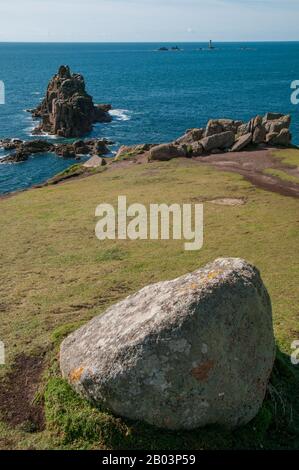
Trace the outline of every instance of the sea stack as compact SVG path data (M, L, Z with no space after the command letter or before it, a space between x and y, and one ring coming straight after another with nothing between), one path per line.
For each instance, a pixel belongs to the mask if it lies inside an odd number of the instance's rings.
M112 105L104 104L94 104L91 96L86 92L84 79L82 75L76 73L72 74L69 67L62 65L59 69L57 74L50 80L45 97L39 106L35 109L31 110L32 115L37 118L41 118L41 122L34 132L36 134L46 133L69 138L74 137L80 137L90 132L94 123L99 122L110 122L111 118L109 111Z

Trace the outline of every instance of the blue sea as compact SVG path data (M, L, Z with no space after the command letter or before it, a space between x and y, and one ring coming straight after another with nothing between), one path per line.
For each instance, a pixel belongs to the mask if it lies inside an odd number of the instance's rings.
M290 103L291 82L299 78L299 42L285 43L219 43L214 50L207 50L207 44L193 43L179 44L181 52L157 52L161 44L142 43L100 44L60 44L0 43L0 79L5 83L6 104L0 106L0 138L9 137L29 139L34 123L26 109L35 107L43 97L49 80L61 64L68 64L73 71L84 75L88 92L92 95L96 103L111 103L113 107L113 122L106 124L97 124L91 136L110 138L116 143L114 149L123 144L170 141L181 135L188 128L204 126L209 118L223 117L246 120L257 114L274 111L292 114L293 142L299 144L299 107ZM61 159L51 154L33 156L25 163L0 165L0 194L23 189L42 182L75 162Z

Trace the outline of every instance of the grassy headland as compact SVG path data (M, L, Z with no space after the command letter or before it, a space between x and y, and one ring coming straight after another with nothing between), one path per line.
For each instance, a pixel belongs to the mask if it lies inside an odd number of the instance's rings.
M0 448L85 448L109 449L113 448L178 449L223 448L299 448L299 370L289 362L290 343L299 338L298 315L299 293L298 287L299 267L297 251L299 244L299 199L285 196L258 189L238 175L220 171L185 158L170 161L122 167L56 186L49 186L24 192L0 201L1 291L0 307L1 339L6 347L7 366L0 366L1 388L6 387L8 404L13 410L15 392L11 380L19 357L26 365L26 358L43 358L34 395L26 398L45 411L45 423L37 426L28 419L25 423L4 413L5 394L0 392ZM272 299L275 331L279 353L265 405L256 419L243 429L233 433L217 429L179 433L163 432L139 423L132 423L97 410L76 396L60 377L57 362L57 351L64 336L114 303L150 283L175 277L194 270L219 256L242 257L259 267ZM204 246L200 252L185 252L182 241L98 241L94 235L96 206L104 201L117 206L117 195L126 195L129 203L174 203L203 202L205 223ZM286 163L299 163L299 150L276 153ZM209 202L218 198L237 198L245 202L238 205L220 205ZM28 365L24 387L29 387L32 371Z

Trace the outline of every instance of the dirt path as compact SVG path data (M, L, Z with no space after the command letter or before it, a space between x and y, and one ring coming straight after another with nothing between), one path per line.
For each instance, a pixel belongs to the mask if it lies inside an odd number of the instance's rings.
M266 168L281 170L292 176L299 176L299 169L295 167L293 168L284 164L276 158L272 156L271 149L254 151L247 151L232 153L226 153L197 158L192 159L200 164L206 165L210 165L222 171L226 171L240 174L247 180L251 182L256 187L290 197L299 197L299 184L290 181L284 180L274 176L262 173Z

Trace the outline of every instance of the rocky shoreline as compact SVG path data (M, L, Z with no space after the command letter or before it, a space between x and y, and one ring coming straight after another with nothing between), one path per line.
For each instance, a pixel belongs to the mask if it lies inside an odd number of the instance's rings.
M94 169L107 164L102 157L112 153L109 147L113 142L99 138L78 138L89 133L96 122L108 122L112 120L109 111L112 105L106 104L95 105L91 96L86 93L84 77L79 74L72 74L68 66L60 66L57 74L50 80L45 97L37 108L29 110L34 118L42 120L32 133L37 135L47 133L66 138L76 138L78 140L54 143L44 138L36 138L27 141L7 138L0 140L0 148L9 153L0 160L0 164L25 162L31 156L39 154L52 153L62 158L70 158L79 160L84 156L91 157L87 162L74 172L70 168L61 174L63 179L86 174L90 174L90 169ZM267 148L292 148L292 135L290 131L291 116L278 113L269 112L263 116L258 115L246 122L230 119L210 119L205 128L195 128L189 129L180 137L169 143L141 144L130 146L121 146L116 154L114 159L110 158L107 162L111 163L126 160L136 161L141 159L145 162L160 161L166 161L176 158L202 158L227 152L254 151ZM60 182L60 173L48 181Z
M54 144L46 140L39 139L35 140L24 141L17 139L6 139L0 140L0 147L4 150L12 152L0 160L1 163L18 163L25 162L32 155L44 153L53 153L62 158L72 158L80 160L81 157L86 155L95 156L100 156L108 154L112 151L107 147L113 143L113 142L103 139L94 138L94 139L77 140L72 143L60 143Z
M165 161L180 157L203 157L215 154L220 154L224 152L237 152L251 148L255 149L259 149L267 147L292 147L292 136L290 130L291 116L277 113L268 113L264 116L256 116L246 123L240 121L229 119L214 119L208 121L206 128L195 128L187 130L185 134L172 142L156 145L151 144L143 145L139 145L128 147L124 146L120 148L116 156L117 160L128 158L148 152L148 161Z

